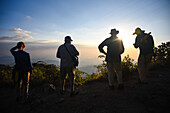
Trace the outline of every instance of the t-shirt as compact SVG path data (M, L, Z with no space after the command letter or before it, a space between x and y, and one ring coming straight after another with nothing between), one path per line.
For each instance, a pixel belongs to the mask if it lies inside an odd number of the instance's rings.
M69 43L64 43L66 44L61 44L63 45L59 46L56 57L61 59L60 66L63 67L73 67L74 65L72 60L72 56L78 56L79 54L79 53L75 47L75 46ZM67 50L66 48L67 46ZM69 54L68 52L69 50Z

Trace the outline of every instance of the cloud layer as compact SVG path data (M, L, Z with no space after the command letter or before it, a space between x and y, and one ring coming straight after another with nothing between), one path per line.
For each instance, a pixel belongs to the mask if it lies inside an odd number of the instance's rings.
M10 33L8 34L12 34L12 36L0 36L0 41L9 42L21 41L25 41L34 38L30 35L31 33L32 32L25 30L24 30L20 28L15 28L13 29L9 29L6 31Z

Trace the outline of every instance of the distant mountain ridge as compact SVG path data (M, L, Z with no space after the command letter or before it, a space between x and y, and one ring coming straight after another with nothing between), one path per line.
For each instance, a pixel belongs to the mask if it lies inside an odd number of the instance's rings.
M15 64L15 62L13 56L1 56L0 59L0 64L6 64L4 65L14 66ZM35 62L41 61L46 62L48 64L60 65L60 64L59 60L55 59L57 60L53 60L42 58L33 58L32 61L32 63L37 63ZM93 66L95 65L88 65L86 66L78 67L79 69L80 70L89 74L91 74L97 71L97 69Z

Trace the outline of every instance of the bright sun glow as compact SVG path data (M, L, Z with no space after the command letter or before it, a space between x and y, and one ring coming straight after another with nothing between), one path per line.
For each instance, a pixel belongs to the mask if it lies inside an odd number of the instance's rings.
M131 34L134 32L127 29L123 29L121 30L120 28L120 31L118 35L119 38L122 39L123 43L126 49L127 48L132 47L134 42L135 42L135 36Z

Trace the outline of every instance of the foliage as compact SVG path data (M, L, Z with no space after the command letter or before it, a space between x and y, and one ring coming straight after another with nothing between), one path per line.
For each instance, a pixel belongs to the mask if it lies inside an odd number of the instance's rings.
M41 61L40 63L40 61L36 63L33 63L33 71L32 78L42 80L46 79L44 80L47 80L49 82L55 82L56 80L59 81L60 69L60 67L53 64L46 64L45 62Z
M129 75L134 71L137 69L137 63L134 63L134 59L130 58L128 54L127 56L124 57L122 63L121 61L122 65L122 70L123 76L125 76ZM107 69L107 65L105 61L102 61L104 62L100 65L95 66L97 69L97 73L96 77L98 75L99 76L106 79L107 77L108 70ZM103 58L104 57L100 55L99 58Z
M2 81L11 80L12 78L12 72L13 68L7 65L8 66L1 64L0 65L0 80Z
M53 64L48 64L42 61L39 61L36 63L31 64L33 65L33 72L31 76L31 80L41 81L45 81L44 80L50 83L59 83L60 79L60 66L57 66ZM1 64L0 65L0 80L5 82L6 81L12 81L12 75L13 67L8 66ZM87 81L88 80L84 77L83 79L82 75L85 76L89 75L88 74L84 72L79 70L80 69L76 69L75 72L75 84L77 85L81 85Z
M136 69L137 67L137 63L134 63L134 59L130 58L128 54L127 56L124 57L122 63L122 68L125 69L129 69L127 70L132 71Z
M92 75L95 76L93 77L98 78L100 77L106 79L107 77L108 70L107 69L107 65L105 61L102 61L104 62L100 65L96 65L95 67L97 68L97 73ZM100 58L100 57L99 56L99 58Z
M53 64L46 64L46 63L42 61L38 61L37 63L33 63L33 74L31 75L31 79L34 80L44 80L49 82L50 83L59 83L60 77L60 66L57 66ZM94 73L90 75L78 69L75 69L75 84L77 85L81 85L89 81L92 81L98 79L107 79L107 75L108 71L107 69L107 65L105 61L103 61L102 64L94 66L97 68L97 72ZM157 47L154 48L154 55L152 60L152 64L156 66L160 65L165 67L166 66L170 66L170 42L165 42L167 43L163 43ZM126 77L129 75L131 75L132 72L136 71L137 67L137 63L134 63L134 59L130 58L130 56L128 55L124 57L122 61L122 68L123 76ZM3 81L12 80L12 73L13 67L0 64L0 80ZM99 58L103 58L106 56L100 55Z
M87 73L84 72L79 70L77 67L75 70L75 84L77 85L81 85L86 82L85 81L85 79L81 76L85 75L86 77Z
M170 42L165 42L167 43L163 43L157 47L154 48L154 55L152 61L154 64L164 66L169 66L170 62Z

